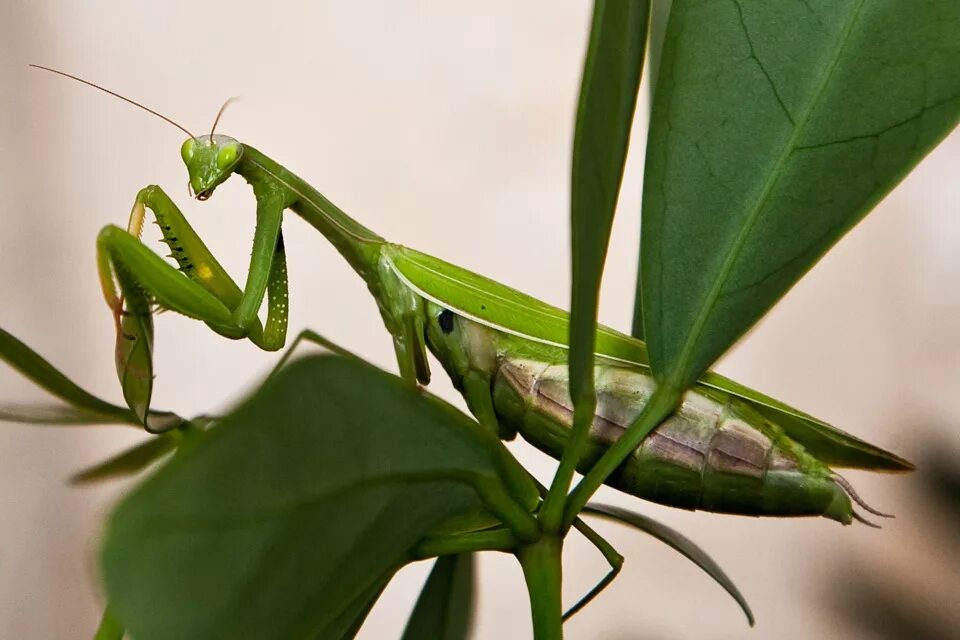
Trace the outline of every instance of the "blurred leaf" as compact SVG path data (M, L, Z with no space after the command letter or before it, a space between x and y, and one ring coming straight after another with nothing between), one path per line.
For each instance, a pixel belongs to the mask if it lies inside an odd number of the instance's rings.
M138 640L157 638L299 638L323 632L324 637L339 637L366 611L385 577L410 559L410 552L425 533L446 519L480 508L526 510L535 487L509 484L524 472L496 439L466 417L368 365L333 355L300 359L270 378L257 393L155 473L117 507L109 522L101 558L105 585L115 614ZM507 485L522 496L510 498Z
M939 607L933 607L929 610L917 608L912 599L905 599L897 589L891 589L883 582L878 582L877 577L867 574L854 581L844 581L843 591L835 594L833 604L838 605L862 636L878 640L956 640L956 626L944 624L939 615ZM950 609L949 595L943 604Z
M40 405L0 404L0 420L5 421L47 424L78 425L93 424L142 424L141 420L129 409L112 404L90 394L68 378L32 349L8 332L0 328L0 359L6 362L14 369L46 391L67 404L63 405ZM173 413L157 411L151 411L148 418L150 425L156 430L166 430L181 425L184 421Z
M647 0L616 1L596 0L583 75L575 129L571 186L572 262L572 299L570 329L570 391L574 400L593 395L593 362L600 283L623 172L645 51L649 5Z
M951 517L960 524L960 457L956 452L956 445L932 441L928 443L921 479L930 496L935 499L939 508L939 512L945 516Z
M114 617L108 606L104 611L99 625L94 636L94 640L122 640L125 634L125 630Z
M474 604L474 554L465 553L438 557L416 603L401 640L418 640L428 638L434 640L462 640L468 637L472 621Z
M336 620L315 634L314 638L330 638L340 640L351 640L357 635L370 612L394 574L392 570L378 581L374 582L368 590L358 596L353 603L346 607Z
M0 407L0 421L9 422L48 425L74 426L115 424L130 424L141 426L132 413L123 419L102 414L89 412L72 406L55 404L34 404L2 403Z
M648 517L629 510L614 506L590 503L583 509L584 513L615 520L636 528L660 540L686 557L702 569L732 596L740 606L747 618L752 627L755 621L751 610L745 599L734 584L718 565L706 553L690 540L675 530Z
M642 216L642 299L651 364L658 381L674 388L686 388L757 321L842 235L855 225L928 152L956 125L960 108L960 2L949 0L906 2L843 0L786 3L737 0L709 3L675 0L668 25L649 136Z
M70 480L72 484L87 484L134 474L141 471L176 448L177 442L171 435L159 435L151 438L121 453L102 462L81 471L72 476Z
M83 414L117 422L130 422L133 417L128 409L104 401L83 390L38 354L10 333L0 328L0 358L20 373L43 389L77 409L82 410ZM64 416L70 414L64 410Z
M860 635L881 640L944 640L956 638L960 614L956 606L960 559L956 552L955 526L960 520L960 460L955 442L931 436L929 427L918 432L928 433L918 450L918 473L912 486L914 495L910 499L925 506L914 510L908 525L911 538L897 549L898 561L889 561L887 549L879 548L872 553L860 547L853 555L846 549L837 549L829 562L832 570L824 576L821 592L824 603L840 613ZM903 573L902 568L916 565L924 570Z

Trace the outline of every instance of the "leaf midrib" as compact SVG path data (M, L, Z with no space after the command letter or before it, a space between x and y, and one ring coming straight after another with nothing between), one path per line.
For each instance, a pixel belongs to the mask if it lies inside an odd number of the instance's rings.
M862 12L866 0L860 0L838 40L836 52L831 63L824 73L819 84L801 116L797 121L780 157L770 174L755 205L748 215L722 265L718 275L695 321L675 366L666 376L667 383L678 388L688 386L685 379L677 380L677 373L687 369L692 358L694 348L700 340L709 318L712 314L732 270L754 226L774 189L782 176L782 170L793 152L800 134L805 128L833 75L852 31ZM744 37L750 39L743 24ZM739 0L731 0L739 8ZM703 372L695 372L694 379ZM758 65L763 65L757 60Z

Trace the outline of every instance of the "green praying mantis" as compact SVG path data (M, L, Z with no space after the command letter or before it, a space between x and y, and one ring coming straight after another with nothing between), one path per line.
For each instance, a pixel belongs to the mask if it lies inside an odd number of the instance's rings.
M392 337L401 378L416 386L430 382L429 351L438 359L480 424L508 441L518 434L541 450L559 459L567 445L574 406L567 392L568 313L499 283L418 251L388 242L347 215L305 181L257 149L215 131L224 108L217 115L210 133L198 137L164 116L102 87L56 70L39 67L95 87L155 114L188 134L180 152L189 175L189 188L198 200L209 200L218 186L236 173L251 185L256 201L256 229L246 282L241 289L212 254L168 195L158 186L147 186L137 194L127 229L108 224L96 239L100 282L117 327L117 368L127 404L148 427L152 386L152 312L159 307L205 322L213 331L230 339L247 339L266 351L280 350L286 343L288 306L287 273L281 222L286 209L295 212L327 238L365 282ZM605 483L627 493L669 506L757 516L824 516L848 525L854 519L868 522L853 509L853 501L872 514L885 515L869 507L831 466L903 472L913 468L908 461L718 374L708 373L685 395L681 407L642 442ZM586 472L644 408L654 389L644 342L602 326L598 328L595 367L598 401L587 449L577 469ZM176 267L151 251L138 240L148 209L153 215ZM298 335L290 351L301 341L322 340L309 330ZM257 315L267 299L265 323Z
M424 395L431 376L428 354L432 354L462 394L477 424L490 443L518 436L559 460L578 450L575 468L584 473L604 467L601 457L618 450L630 453L603 482L633 496L680 508L754 516L822 516L848 525L855 519L874 526L854 508L878 515L832 467L904 472L914 468L908 461L716 373L706 372L675 406L659 406L644 342L599 325L594 354L596 401L584 449L571 437L575 406L569 392L569 317L566 312L502 284L416 250L390 243L346 214L306 182L258 150L216 130L227 103L219 110L209 134L198 136L163 115L108 89L55 69L38 67L97 88L162 118L188 135L180 150L188 172L191 195L206 201L232 174L241 175L252 187L256 202L256 227L247 278L242 288L229 275L163 189L152 185L138 191L126 228L108 224L98 235L96 252L100 283L116 327L116 366L127 409L91 397L12 336L0 330L0 356L59 397L85 410L68 416L72 422L113 421L142 424L149 432L166 434L75 476L80 483L133 472L199 438L218 417L203 416L188 421L153 408L153 312L167 309L204 322L217 333L231 339L248 339L263 350L278 351L287 344L288 288L282 225L284 212L292 210L327 238L368 286L392 339L401 379ZM568 527L574 527L602 552L612 571L561 617L567 619L597 596L618 574L624 558L579 518L580 513L612 518L641 529L674 547L709 573L738 601L752 625L753 617L742 596L726 575L688 540L641 515L582 502L571 492L557 530L546 519L553 492L540 487L540 501L528 473L509 463L508 494L480 493L485 509L428 532L407 559L447 557L483 550L511 551L519 558L531 591L547 593L559 588L559 550ZM169 249L173 265L147 248L139 239L149 211ZM274 371L280 370L302 342L313 342L350 359L352 355L310 330L298 334ZM668 417L643 439L620 438L648 412ZM559 593L555 611L538 623L558 634ZM41 423L44 414L13 412Z

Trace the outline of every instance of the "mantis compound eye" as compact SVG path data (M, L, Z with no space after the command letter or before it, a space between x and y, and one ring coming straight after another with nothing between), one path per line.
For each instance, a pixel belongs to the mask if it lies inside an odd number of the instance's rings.
M181 148L181 155L183 160L185 164L189 164L194 154L196 142L193 138L188 138L183 144Z
M441 330L444 334L449 334L453 331L454 325L454 317L452 312L448 309L444 309L438 316L438 323Z
M220 170L225 170L235 163L239 154L239 146L236 144L229 144L220 148L220 149L217 155L217 165Z

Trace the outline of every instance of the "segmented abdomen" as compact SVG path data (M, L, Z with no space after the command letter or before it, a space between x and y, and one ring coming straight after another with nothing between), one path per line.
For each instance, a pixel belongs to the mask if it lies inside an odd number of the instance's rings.
M754 515L825 515L848 522L849 500L830 477L830 470L771 424L736 399L688 391L680 409L643 441L607 484L643 498L678 507ZM562 453L572 421L573 407L568 392L567 363L553 364L529 359L503 358L498 364L494 384L494 403L500 418L511 424L532 444L556 457ZM653 379L639 368L615 365L600 365L595 368L597 407L591 431L592 448L581 462L581 469L589 468L640 412L654 389Z

